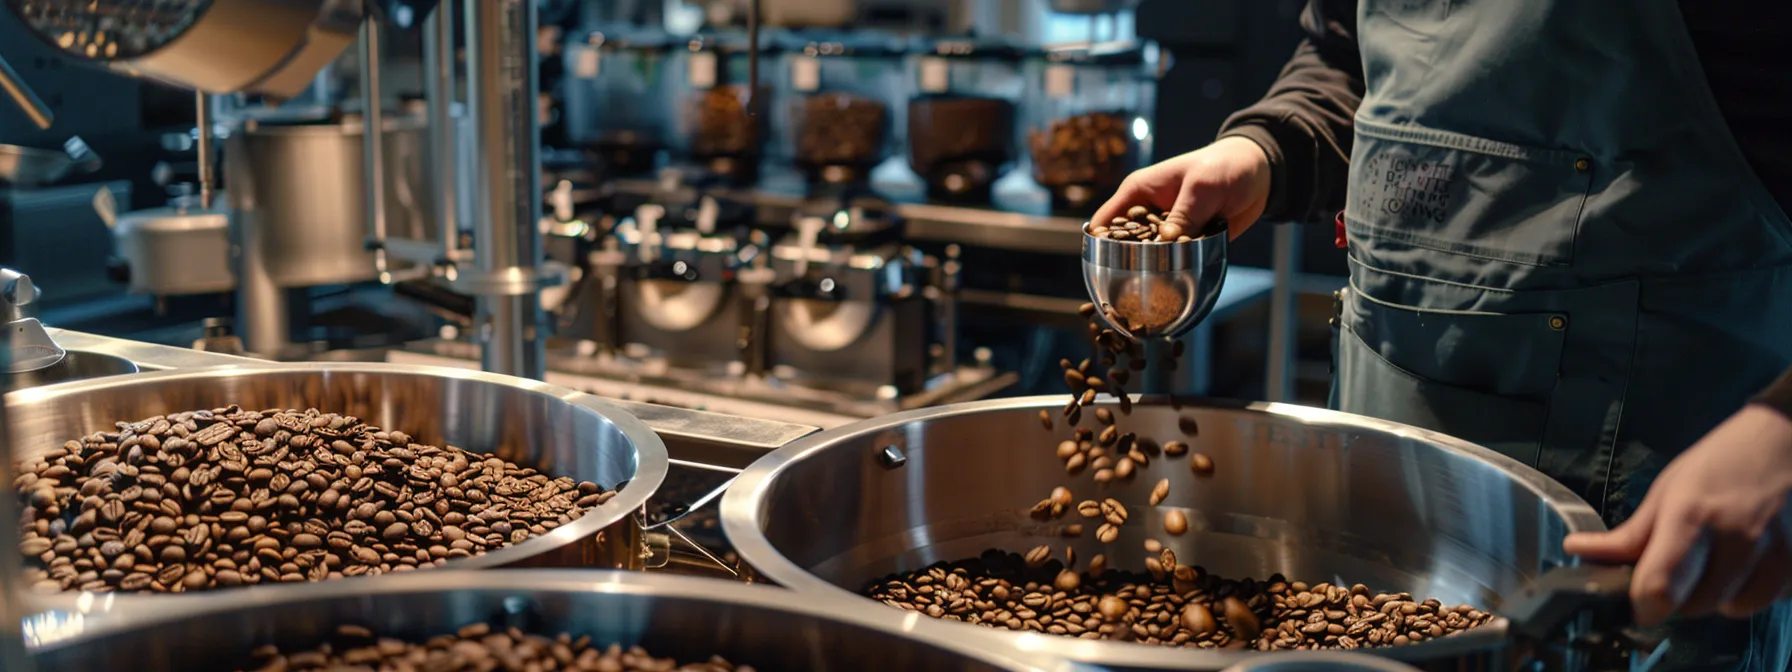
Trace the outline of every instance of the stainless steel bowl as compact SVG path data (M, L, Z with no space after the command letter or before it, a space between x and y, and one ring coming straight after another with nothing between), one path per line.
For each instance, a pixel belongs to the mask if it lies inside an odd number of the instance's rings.
M0 374L0 388L7 390L21 389L71 381L136 373L139 369L135 363L121 357L100 353L76 351L71 350L57 363L41 369L8 374Z
M1055 669L1004 660L991 640L952 631L898 612L845 610L826 598L799 597L778 589L693 578L625 572L521 571L462 573L445 571L407 575L376 583L333 582L307 589L280 588L238 592L188 612L172 614L124 614L99 626L52 613L27 620L27 630L39 636L35 660L41 672L119 670L143 672L204 672L243 669L252 648L268 642L295 649L312 647L342 624L364 625L383 636L420 640L477 622L519 626L551 636L560 632L590 636L595 643L639 644L656 655L694 662L716 655L763 670L855 671L953 670L987 672Z
M663 442L639 420L593 396L535 381L459 369L368 363L313 363L301 365L250 365L174 371L95 379L18 391L6 395L14 451L22 459L114 424L168 413L238 404L247 408L315 408L357 416L382 427L407 431L420 443L445 444L500 457L553 475L591 481L619 491L615 497L572 522L543 535L475 557L451 561L448 568L486 568L509 566L640 567L641 549L638 514L666 475L668 460ZM131 600L172 596L121 596ZM384 579L353 579L357 584Z
M1570 532L1604 529L1594 510L1539 472L1482 447L1421 429L1309 407L1263 403L1190 402L1179 410L1166 399L1144 397L1122 421L1126 429L1160 441L1181 438L1180 419L1196 421L1193 449L1213 458L1216 474L1197 478L1184 458L1158 457L1130 482L1097 489L1088 474L1067 478L1051 448L1072 433L1060 420L1052 432L1041 428L1038 411L1061 409L1064 399L1055 396L968 403L901 413L813 434L762 458L744 472L723 498L723 527L740 556L765 578L800 592L845 597L889 573L974 557L990 547L1019 552L1039 544L1072 545L1082 558L1105 552L1112 567L1141 569L1146 537L1160 539L1182 560L1225 576L1264 578L1278 571L1296 580L1355 583L1484 608L1563 561L1559 541ZM1078 661L1127 668L1219 670L1261 654L1172 649L997 631L1011 643ZM1114 544L1100 545L1089 532L1076 539L1060 538L1058 523L1042 524L1029 518L1029 508L1062 483L1080 499L1114 496L1133 512ZM1408 661L1478 659L1503 656L1505 623L1414 646L1374 651ZM1191 530L1178 538L1162 532L1163 515L1174 508L1186 513ZM1170 496L1160 507L1147 504L1149 492L1160 477L1170 479ZM890 608L861 597L865 611ZM953 624L968 632L984 627Z
M1090 235L1086 223L1083 228L1082 264L1086 288L1092 302L1103 308L1102 319L1112 328L1133 339L1178 337L1193 328L1213 310L1223 286L1227 267L1228 235L1225 226L1210 227L1207 234L1185 242L1146 243L1114 240ZM1104 311L1111 306L1124 323L1109 318Z

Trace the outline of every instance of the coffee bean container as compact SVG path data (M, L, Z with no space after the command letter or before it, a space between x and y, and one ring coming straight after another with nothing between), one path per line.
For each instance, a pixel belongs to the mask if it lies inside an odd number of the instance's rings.
M898 612L859 612L821 598L796 598L778 589L711 580L641 573L533 570L468 573L447 571L414 574L376 583L351 582L239 592L186 611L150 613L126 608L99 626L50 612L28 620L27 627L37 637L34 661L40 672L131 670L142 672L214 672L249 668L251 649L272 643L287 651L318 646L344 625L359 626L379 637L418 642L479 622L546 635L589 636L596 647L640 645L656 656L697 663L714 655L767 672L790 670L871 672L921 670L992 672L1068 669L1053 663L1038 665L1004 660L990 639L964 636L937 623L918 623Z
M1120 43L1052 48L1027 63L1028 94L1026 145L1032 158L1032 178L1051 193L1055 210L1075 216L1088 216L1113 193L1128 174L1144 165L1153 151L1153 129L1148 119L1154 109L1157 85L1154 66L1141 45Z
M591 482L616 494L565 524L480 555L448 560L443 568L478 569L512 566L640 568L643 552L639 516L648 498L661 484L668 465L664 443L638 419L592 396L535 381L464 370L390 364L320 363L302 365L245 365L98 378L13 392L6 397L14 457L23 462L94 432L113 431L118 421L133 422L164 414L237 405L247 409L315 409L357 417L382 428L409 433L416 444L455 447L500 458L557 477ZM103 601L204 600L221 591L208 591L197 597L127 594L102 596ZM75 592L41 595L46 604L93 603ZM361 585L383 581L384 577L339 579Z
M1135 571L1149 566L1147 540L1216 575L1356 584L1495 611L1500 599L1565 561L1559 542L1570 532L1604 529L1595 511L1565 488L1512 458L1441 434L1378 420L1303 406L1142 397L1126 409L1104 394L1080 415L1091 429L1101 408L1119 417L1126 430L1166 448L1131 476L1097 485L1088 472L1069 477L1053 450L1078 428L1059 417L1067 396L994 400L905 412L820 432L790 444L750 465L723 498L723 525L739 555L764 578L802 593L846 599L887 575L970 558L992 548L1018 554L1040 545L1069 547L1080 559L1104 555L1108 567ZM1219 670L1275 653L1180 649L1070 638L949 622L966 635L990 629L1009 643L1072 660L1122 669ZM1502 619L1468 632L1373 653L1425 667L1455 669L1461 663L1508 670L1513 654ZM1075 500L1112 498L1129 512L1111 543L1099 542L1093 523L1074 514L1042 521L1029 509L1059 485L1069 487ZM886 604L858 597L860 610L891 610ZM1167 479L1167 495L1152 506L1153 492ZM1190 469L1196 454L1211 470ZM1078 535L1065 528L1087 522Z

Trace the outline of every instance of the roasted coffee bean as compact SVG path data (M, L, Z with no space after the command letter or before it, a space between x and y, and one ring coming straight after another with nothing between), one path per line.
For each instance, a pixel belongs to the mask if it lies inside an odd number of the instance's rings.
M1097 421L1104 425L1113 425L1115 421L1112 411L1106 408L1098 408L1095 413Z
M1077 510L1079 514L1086 518L1094 518L1104 516L1103 506L1101 502L1093 500L1086 500L1077 504Z
M1224 599L1224 615L1229 626L1238 639L1248 641L1256 639L1262 630L1261 624L1255 613L1246 605L1244 601L1235 596Z
M1205 476L1213 474L1214 468L1214 464L1211 458L1202 453L1194 453L1191 457L1190 462L1192 470L1197 474Z
M1169 492L1169 480L1167 479L1160 479L1154 486L1148 498L1150 505L1155 506L1161 504L1165 499Z
M1143 543L1143 547L1146 553L1154 555L1160 553L1164 548L1161 542L1153 538L1147 538Z
M1179 536L1188 530L1188 522L1185 514L1180 510L1174 509L1165 513L1163 524L1164 530L1169 534L1175 536Z
M1198 423L1193 417L1183 416L1178 419L1178 428L1185 436L1193 437L1198 434Z
M1035 567L1041 566L1050 558L1051 550L1049 546L1043 545L1032 548L1024 557L1028 566Z
M1178 457L1187 453L1189 449L1187 443L1172 440L1164 443L1162 447L1165 455L1173 457Z
M1050 500L1054 505L1063 506L1069 506L1074 502L1072 492L1067 488L1061 486L1053 489L1050 496Z
M1210 635L1218 630L1218 624L1209 608L1200 602L1196 601L1189 601L1185 606L1180 616L1182 627L1191 633L1198 636Z
M1128 513L1123 504L1112 498L1108 498L1102 501L1101 506L1102 513L1108 522L1116 526L1122 525L1127 521Z
M269 581L297 581L374 574L432 566L453 557L469 557L555 529L612 496L594 484L549 478L528 468L454 448L411 444L409 434L381 430L353 417L310 410L249 411L235 406L119 424L121 434L93 433L28 466L26 486L59 481L66 488L26 487L29 516L43 528L28 527L20 545L33 584L94 591L192 591ZM449 514L482 521L482 534L454 553L440 535L438 521Z
M1111 543L1117 539L1118 535L1118 527L1112 523L1103 523L1098 529L1096 534L1099 541L1103 543Z
M1066 460L1078 453L1080 449L1079 443L1074 440L1067 440L1059 443L1056 453L1059 460Z
M1049 431L1053 429L1054 425L1051 415L1048 411L1042 410L1038 413L1039 421L1043 428Z

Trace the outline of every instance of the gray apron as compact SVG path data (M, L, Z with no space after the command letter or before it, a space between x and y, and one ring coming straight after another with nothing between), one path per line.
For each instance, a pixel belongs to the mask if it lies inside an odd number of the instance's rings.
M1792 223L1746 163L1710 94L1675 0L1362 0L1357 29L1365 68L1366 95L1358 111L1345 222L1351 279L1340 305L1335 408L1433 429L1482 444L1534 466L1582 495L1615 525L1636 509L1654 477L1672 459L1792 363ZM1750 623L1706 621L1677 633L1665 669L1787 670L1792 621L1784 603Z

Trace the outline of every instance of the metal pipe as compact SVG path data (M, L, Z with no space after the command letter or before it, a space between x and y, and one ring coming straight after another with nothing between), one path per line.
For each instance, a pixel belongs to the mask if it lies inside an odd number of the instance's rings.
M511 278L519 282L513 288L481 290L476 300L475 333L481 341L482 368L488 371L537 379L545 378L545 322L539 299L539 281L542 264L540 164L536 38L537 10L534 0L489 0L464 3L469 71L467 93L480 172L474 195L475 272L483 285L492 286Z
M1300 293L1298 283L1301 251L1298 224L1282 223L1274 227L1273 258L1274 284L1272 289L1267 370L1266 400L1274 402L1293 402L1296 395L1297 330Z
M55 117L47 106L11 67L4 58L0 56L0 86L18 106L22 111L40 130L50 128Z
M454 0L442 0L426 21L423 36L425 67L425 92L428 114L434 190L432 198L440 229L441 264L453 264L459 245L459 228L456 184L459 152L453 107L457 99L454 29Z
M369 246L373 254L376 273L382 283L391 283L386 249L387 225L385 218L383 136L383 105L380 80L380 25L376 17L369 16L361 28L360 77L360 91L363 104L363 144L365 217L370 228Z
M202 209L211 210L213 202L215 179L213 171L213 138L211 97L203 91L199 91L195 93L196 105L196 144L198 168L199 194Z

